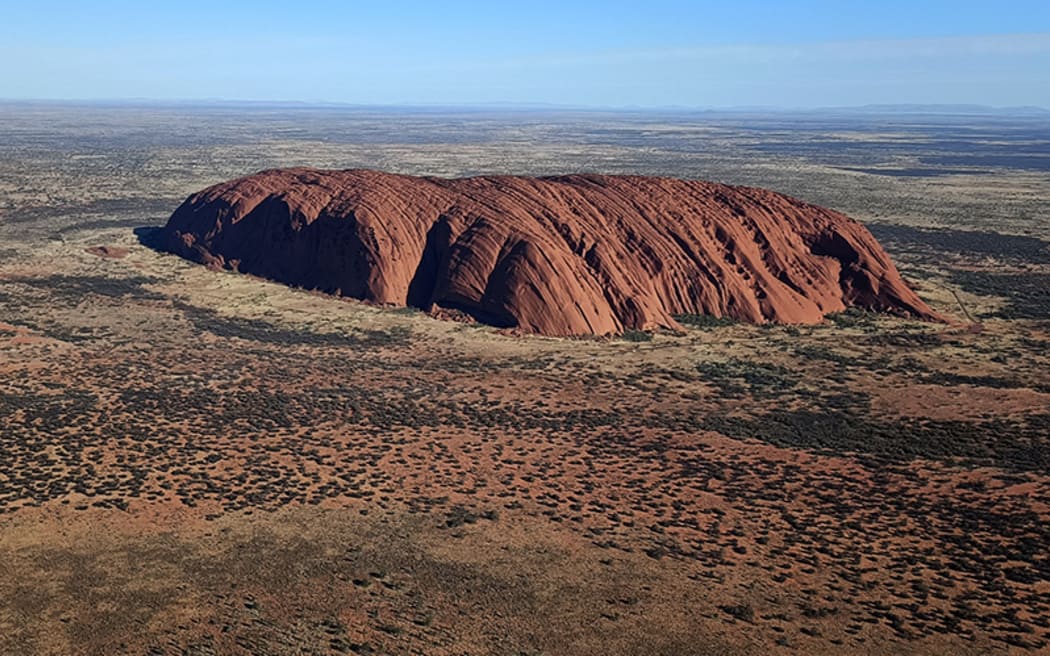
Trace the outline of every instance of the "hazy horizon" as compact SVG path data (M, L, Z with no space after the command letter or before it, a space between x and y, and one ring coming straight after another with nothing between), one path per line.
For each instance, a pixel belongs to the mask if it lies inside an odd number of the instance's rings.
M957 116L1050 114L1050 106L1030 105L1013 105L1007 106L972 103L871 103L860 105L814 106L742 105L724 106L656 105L596 105L503 101L473 102L419 102L363 103L323 100L247 99L225 98L160 98L138 97L86 98L25 98L0 96L0 104L21 105L54 105L163 108L168 107L201 108L249 108L380 110L430 111L477 111L601 113L650 113L743 114L754 113L785 114L831 114L838 113L863 115L922 114Z

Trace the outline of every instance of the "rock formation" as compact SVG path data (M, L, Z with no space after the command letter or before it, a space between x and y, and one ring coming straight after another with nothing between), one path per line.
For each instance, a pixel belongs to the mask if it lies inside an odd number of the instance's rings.
M189 197L169 220L163 234L164 248L193 260L304 287L378 303L459 310L491 325L550 335L616 334L627 329L678 328L676 314L702 314L751 322L813 323L851 306L927 319L938 318L904 283L889 257L865 228L845 215L766 190L676 179L634 176L576 175L543 178L495 176L450 179L405 176L366 170L327 171L300 168L267 171L211 187Z
M97 246L85 248L85 252L106 259L122 259L128 255L128 249L120 246L101 245Z

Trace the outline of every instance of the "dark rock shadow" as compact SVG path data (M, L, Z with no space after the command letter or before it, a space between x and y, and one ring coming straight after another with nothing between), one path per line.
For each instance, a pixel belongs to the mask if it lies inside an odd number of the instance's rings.
M447 274L449 265L449 256L451 245L451 228L446 218L442 217L428 231L422 256L408 289L406 305L418 308L426 312L431 310L434 304L439 280L443 279Z
M164 252L170 252L164 246L164 237L163 226L140 226L133 228L133 233L140 244L155 251Z

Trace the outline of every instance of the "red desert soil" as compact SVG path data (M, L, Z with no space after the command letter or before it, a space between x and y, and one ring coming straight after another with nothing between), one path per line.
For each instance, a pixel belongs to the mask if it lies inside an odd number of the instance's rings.
M122 259L128 255L128 249L123 247L115 246L101 245L87 248L86 247L85 252L107 259Z
M376 303L460 310L486 323L527 332L561 336L620 333L628 329L679 329L674 315L701 314L752 322L813 323L850 306L928 319L940 318L906 286L887 254L863 226L844 215L766 190L697 181L635 176L576 175L544 178L493 176L453 179L403 176L367 170L327 171L299 168L267 171L214 186L189 197L167 222L165 248L199 262Z

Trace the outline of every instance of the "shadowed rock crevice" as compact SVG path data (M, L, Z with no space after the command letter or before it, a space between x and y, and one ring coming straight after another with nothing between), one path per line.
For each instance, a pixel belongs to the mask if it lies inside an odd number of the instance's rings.
M550 335L606 335L630 330L679 329L675 315L707 315L757 323L814 323L852 306L931 320L940 319L906 286L885 252L865 228L844 215L766 190L695 181L635 176L572 175L547 178L495 176L454 179L412 177L365 170L330 171L291 169L268 171L211 187L188 198L169 220L162 236L163 248L199 262L376 303L418 307L428 312L436 306L458 310L491 325Z
M429 312L434 304L438 281L444 278L447 271L451 244L451 229L446 217L441 217L428 231L422 256L409 286L406 301L407 305Z

